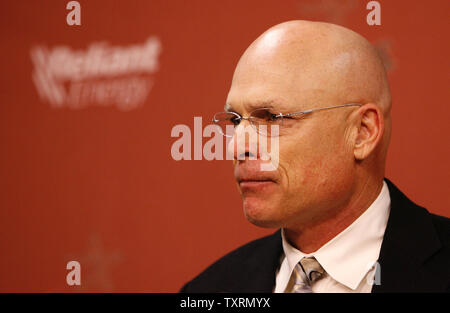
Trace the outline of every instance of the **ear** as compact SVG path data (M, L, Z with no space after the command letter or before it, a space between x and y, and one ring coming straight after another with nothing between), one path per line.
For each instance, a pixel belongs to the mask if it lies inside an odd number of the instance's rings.
M367 158L375 149L382 139L384 131L384 120L383 115L379 107L373 103L369 103L362 106L358 111L358 130L354 145L354 153L355 159L359 160L363 160Z

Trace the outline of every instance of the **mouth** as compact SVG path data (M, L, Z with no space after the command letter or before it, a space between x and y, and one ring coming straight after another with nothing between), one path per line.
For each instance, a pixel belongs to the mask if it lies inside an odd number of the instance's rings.
M249 191L263 191L269 188L275 184L276 183L272 180L256 180L248 179L244 180L238 181L240 189L244 192Z
M276 173L272 172L268 172L260 171L260 162L256 161L248 161L241 164L237 164L235 167L235 178L242 192L269 192L268 188L273 188L277 184L276 177L277 179Z

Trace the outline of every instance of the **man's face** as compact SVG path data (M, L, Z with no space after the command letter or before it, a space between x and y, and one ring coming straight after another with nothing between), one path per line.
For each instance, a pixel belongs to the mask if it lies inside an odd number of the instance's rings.
M331 216L334 210L349 201L349 192L352 188L352 176L354 169L354 160L350 143L351 129L347 120L352 109L345 108L333 110L325 110L312 113L296 119L284 119L280 129L279 144L279 157L277 169L269 172L261 171L261 160L234 160L235 175L242 198L245 215L250 222L262 227L283 227L309 225ZM276 60L272 62L258 58L249 60L241 60L236 70L227 100L230 110L247 117L255 108L270 107L271 113L290 113L314 108L344 104L338 93L327 90L329 80L327 76L310 68L304 71L294 70L289 66L281 66ZM238 136L242 136L244 127L249 122L245 121L237 128L230 145L234 145Z

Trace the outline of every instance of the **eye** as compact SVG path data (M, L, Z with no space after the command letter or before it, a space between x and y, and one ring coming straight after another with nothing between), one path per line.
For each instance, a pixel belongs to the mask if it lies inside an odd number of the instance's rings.
M274 113L271 113L268 109L262 108L263 109L258 109L252 112L251 116L255 119L259 120L260 121L271 122L275 122L279 120L280 118L281 117Z

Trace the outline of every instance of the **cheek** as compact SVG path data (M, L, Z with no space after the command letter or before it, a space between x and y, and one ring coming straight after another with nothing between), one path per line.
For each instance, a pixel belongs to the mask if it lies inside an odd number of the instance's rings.
M339 142L339 138L326 135L318 138L311 136L307 138L301 138L296 142L294 142L280 146L280 168L284 186L291 192L297 192L301 190L305 192L316 192L321 189L331 191L330 188L333 188L339 180L345 179L344 174L348 172L349 159L348 152L343 143Z
M289 190L295 190L303 187L307 184L309 184L317 179L326 162L325 155L316 148L318 147L313 147L303 144L294 144L290 145L286 145L280 148L280 168L282 171L283 182Z

